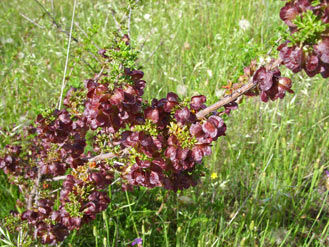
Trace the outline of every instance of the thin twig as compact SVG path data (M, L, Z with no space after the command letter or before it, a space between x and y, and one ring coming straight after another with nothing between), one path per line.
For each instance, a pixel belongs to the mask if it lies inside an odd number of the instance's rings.
M110 14L107 14L104 22L105 32L107 32L107 28L106 28L108 23L109 15ZM108 13L108 12L107 11L107 13Z
M163 45L164 41L161 41L157 47L152 51L148 58L148 61L152 56L153 58L153 56L158 49Z
M130 34L130 30L131 20L132 9L129 3L129 9L128 22L127 27L128 25L128 36L131 40Z
M54 0L51 0L51 6L52 12L54 15Z
M96 81L100 78L105 68L105 65L104 65L101 70L96 77L95 80Z
M69 36L69 33L65 31L62 30L60 26L50 14L44 7L42 4L39 4L46 12L48 16L50 16L54 22L53 22L55 26L59 29L59 31L64 33L68 35L66 36ZM94 72L93 68L85 59L81 58L81 61L86 65ZM88 51L88 52L93 58L99 62L99 60L92 52ZM79 43L78 39L72 36L71 38L76 42ZM5 75L2 79L2 80L6 77L9 72L11 68L5 74ZM44 26L40 26L40 25L37 27L44 28L45 28ZM24 17L23 14L22 16ZM36 24L35 22L34 24Z
M111 153L104 153L106 154L101 154L94 157L90 159L87 160L90 162L94 162L106 159L110 159L118 156L118 155Z
M159 48L161 46L164 44L164 41L161 41L157 46L151 53L147 58L146 60L149 60L151 57L152 59L152 57ZM139 58L135 61L138 62L140 61L140 58ZM140 49L142 49L142 46L146 43L144 42L141 47Z
M269 54L271 54L274 47L273 45L269 50L266 55L269 56L271 55ZM275 43L279 43L282 39L282 37L279 37L275 42Z
M162 202L157 212L156 211L156 215L158 215L159 216L164 207L166 202L167 202L168 196L170 194L166 193L163 200L162 201Z
M41 178L41 170L39 167L38 172L38 176L37 180L35 184L36 189L35 194L35 198L34 200L35 204L38 204L39 198L39 186Z
M58 28L62 28L60 26L55 19L48 11L44 6L44 5L39 2L38 0L34 0L45 12L52 20L54 25Z
M38 197L38 187L40 182L41 176L41 170L39 167L37 177L34 182L34 185L32 189L28 198L27 207L28 210L32 209L32 206L35 198L34 198L37 194L36 200Z
M91 158L86 159L86 161L91 162L95 162L103 160L108 159L114 158L119 156L121 157L129 153L129 149L124 149L120 154L108 153L98 155ZM67 177L67 175L62 175L64 176L59 176L47 179L45 180L48 181L56 181L65 180ZM119 165L124 165L123 163L117 162L115 162Z
M34 187L36 186L34 186L30 193L29 198L28 196L27 208L29 211L32 207L32 203L36 188Z
M311 173L307 175L302 178L303 180L308 179L308 178L313 176L314 174L314 172L311 172ZM324 170L328 169L329 167L329 166L324 166L323 169Z
M64 176L59 176L47 179L45 180L48 181L56 181L65 180L67 177L67 175L62 175Z
M85 32L86 31L82 29L77 22L74 23L75 25L83 34L84 35L88 38L89 38L88 34ZM86 51L98 62L100 62L98 58L95 55L95 54L90 51ZM91 42L97 49L98 50L102 49L95 43L95 42L91 40Z
M34 0L45 12L52 20L53 25L55 25L57 29L61 32L66 34L69 38L70 34L70 33L65 30L63 30L61 26L56 20L38 0ZM87 65L92 71L94 71L93 68L85 59L81 58L81 61ZM99 60L92 52L88 51L88 52L93 58L99 62ZM71 34L71 39L77 43L79 43L79 40Z
M72 35L74 21L75 15L76 4L76 0L74 0L74 3L72 17L70 31L69 36L69 40L67 48L67 52L65 65L63 78L62 83L61 92L58 105L58 109L62 108L61 107L62 99L64 91L65 83L66 74L68 65L69 54L70 50Z
M248 83L234 92L230 95L225 97L219 101L208 107L200 111L196 114L197 119L201 119L210 113L217 110L225 105L230 103L234 101L239 97L257 86L258 85L254 82L252 76Z
M109 185L112 186L116 183L121 180L121 177L118 178Z
M113 161L113 163L120 166L124 166L125 164L121 162L115 161Z
M128 16L127 27L128 31L126 32L128 32L128 36L130 39L131 40L130 32L131 28L131 22L132 8L130 4L129 5L129 11ZM137 5L140 0L137 0L134 5Z
M115 157L119 157L119 156L121 157L125 155L129 154L130 149L126 148L127 149L124 149L118 154L109 153L101 154L98 155L88 159L89 162L94 162L106 159L110 159Z
M84 31L84 28L83 30L77 22L76 22L74 23L77 28L88 38L89 38L88 34ZM91 40L92 44L99 50L101 49L96 43Z
M45 27L37 23L28 17L21 13L20 14L21 16L28 21L38 27L42 29L46 28Z
M68 36L71 34L65 30L63 30L61 26L56 20L49 12L44 6L44 5L39 2L38 0L34 0L44 11L52 20L53 25L55 25L57 29L61 32L65 33ZM76 42L78 42L78 39L73 36L70 37Z
M117 29L120 35L123 35L123 32L121 28L119 23L118 22L115 16L115 11L112 9L111 8L111 13Z
M26 189L24 189L24 186L20 184L18 185L20 193L24 195L25 193L26 195ZM25 201L28 205L28 199L30 198L26 198L25 196Z
M201 119L203 118L210 113L217 110L225 105L235 101L237 98L243 95L257 86L257 84L253 81L253 77L251 77L248 82L248 83L243 86L229 95L224 97L224 98L210 106L200 111L196 114L197 119ZM282 60L279 58L276 60L267 68L268 70L274 68L279 65L281 64Z
M138 50L142 51L147 41L152 37L155 32L154 29L150 29L152 30L145 36L143 41L138 49Z

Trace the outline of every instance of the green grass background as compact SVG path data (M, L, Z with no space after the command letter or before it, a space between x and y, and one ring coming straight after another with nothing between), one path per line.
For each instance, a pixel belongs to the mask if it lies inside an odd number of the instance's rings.
M141 236L146 246L329 246L329 207L328 192L325 186L326 178L324 171L329 165L329 81L317 77L310 79L303 74L293 75L288 71L284 71L285 75L293 77L295 94L275 102L263 103L258 98L246 100L226 121L228 127L227 136L220 139L213 149L213 153L205 162L210 171L197 187L176 194L159 189L147 190L141 188L126 194L114 185L109 192L112 200L109 208L92 223L69 236L61 246L130 246L133 239ZM148 85L145 98L164 97L168 92L186 87L188 96L199 94L207 95L208 103L214 103L220 96L221 88L229 80L235 80L252 59L263 57L278 38L284 27L279 19L279 11L284 2L276 0L164 0L160 1L142 1L132 14L131 36L133 45L141 50L140 59ZM43 9L35 1L5 0L0 2L0 147L10 142L23 126L33 120L38 112L57 103L64 69L68 37L56 29ZM72 42L68 71L67 85L76 85L95 74L98 68L92 53L97 53L97 48L108 45L115 27L110 9L115 9L119 22L124 16L126 1L96 1L78 0L73 34L80 42ZM69 30L74 1L40 1L62 26L64 30ZM6 182L5 175L0 174L0 217L4 217L13 208L18 197L17 189ZM241 19L249 20L251 27L244 31L238 26ZM219 177L211 178L210 173L216 173ZM25 18L30 18L36 25Z

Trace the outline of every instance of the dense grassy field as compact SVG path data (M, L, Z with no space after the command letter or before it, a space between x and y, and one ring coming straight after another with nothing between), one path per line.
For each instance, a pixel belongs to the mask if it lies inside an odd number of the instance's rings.
M283 100L264 104L258 98L246 100L226 121L228 126L227 135L219 140L212 155L206 161L209 172L197 187L176 193L156 189L150 190L140 189L127 193L121 192L119 187L112 187L110 193L112 204L96 221L68 237L62 246L129 246L136 237L143 238L144 246L329 246L329 202L325 171L329 166L329 83L318 76L312 79L293 75L295 95L288 94ZM131 35L133 45L140 48L140 63L143 68L148 86L145 98L162 97L169 91L177 91L182 96L201 94L207 95L208 103L214 103L222 94L222 86L238 77L253 58L263 59L283 28L278 13L284 2L276 0L164 0L160 1L142 1L132 14ZM58 100L63 75L68 38L56 28L43 8L34 1L0 1L0 148L13 140L13 136L25 125L31 122L43 108L55 105ZM106 47L115 28L110 8L116 9L118 21L122 19L125 1L94 1L80 0L77 5L73 34L80 42L72 42L68 70L67 85L75 85L94 75L95 57L90 54L97 53L98 47ZM69 31L74 1L40 1L63 28ZM17 189L7 183L5 177L1 172L0 179L0 217L5 217L14 206L18 196ZM251 25L245 29L238 25L241 20L248 20ZM286 75L292 76L289 71L285 71Z

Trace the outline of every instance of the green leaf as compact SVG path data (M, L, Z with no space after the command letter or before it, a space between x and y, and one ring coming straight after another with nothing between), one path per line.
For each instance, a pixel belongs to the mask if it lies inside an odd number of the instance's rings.
M208 218L204 217L196 217L198 218L194 218L191 222L191 227L192 227L197 224L200 223L206 223L210 220Z

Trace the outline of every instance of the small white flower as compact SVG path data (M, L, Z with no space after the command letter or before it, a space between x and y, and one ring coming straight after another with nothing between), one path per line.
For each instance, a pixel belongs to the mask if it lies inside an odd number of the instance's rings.
M215 39L216 40L221 40L222 38L220 34L216 34Z
M275 229L272 233L272 238L276 243L277 245L281 245L284 240L287 240L287 238L289 239L289 236L288 238L287 236L288 230L284 229L286 228L280 227L282 228Z
M272 59L269 55L268 57L265 58L265 61L268 63L270 63Z
M150 21L151 17L151 15L150 14L146 14L145 13L144 18L146 21Z
M137 38L137 40L140 44L144 39L145 38L141 35L140 34Z
M182 84L178 85L177 85L176 89L178 94L181 96L185 96L187 93L187 86Z
M7 44L5 43L9 44L14 43L14 40L12 38L8 38L8 39L3 40L3 43Z
M168 79L174 81L174 82L178 82L178 80L176 78L172 77L168 77Z
M55 52L55 53L58 57L62 57L63 55L63 53L59 52Z
M266 61L265 60L264 57L260 57L259 59L259 63L262 64Z
M19 120L21 122L25 122L27 120L26 115L24 115L20 117Z
M207 72L208 75L211 79L213 75L213 74L212 70L208 69Z
M218 98L220 98L225 94L225 90L223 89L217 89L215 92L215 96Z
M178 196L178 198L177 198L179 202L183 204L190 205L195 204L194 200L192 198L185 196Z
M184 42L183 48L186 50L189 50L191 47L189 43L188 42Z
M221 189L226 189L227 188L227 184L229 181L230 180L226 180L222 182L221 183L219 186Z
M239 25L240 29L244 31L248 30L251 26L250 22L248 21L249 20L243 19L239 21Z
M19 52L18 54L18 58L21 59L22 59L26 56L25 55L23 52Z

